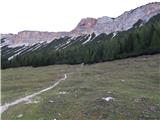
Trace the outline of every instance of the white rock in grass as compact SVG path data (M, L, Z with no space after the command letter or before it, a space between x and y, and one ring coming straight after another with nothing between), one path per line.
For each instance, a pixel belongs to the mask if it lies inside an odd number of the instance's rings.
M19 118L23 117L23 114L20 114L16 117Z
M36 100L32 101L33 100L29 100L24 104L32 104L32 103L36 104L40 102L41 101Z
M41 101L36 100L32 102L36 104L40 102Z
M110 94L112 92L110 91L106 92Z
M62 114L58 113L59 116Z
M58 120L56 118L53 120Z
M55 102L53 100L49 100L50 104L51 103Z
M121 82L125 82L125 80L121 80Z
M105 97L107 98L103 97L102 99L108 102L108 101L113 100L115 99L112 97Z
M66 92L64 91L60 92L58 93L60 94L66 94Z

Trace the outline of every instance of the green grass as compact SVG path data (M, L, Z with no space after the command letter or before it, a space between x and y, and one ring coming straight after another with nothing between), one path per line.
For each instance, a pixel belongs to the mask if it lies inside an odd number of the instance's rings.
M41 101L35 105L34 103L28 104L24 104L22 103L10 108L2 114L2 120L54 120L55 118L58 120L156 120L160 119L160 55L145 56L108 62L82 66L80 65L59 65L44 67L32 68L30 67L18 68L2 70L2 103L15 100L23 96L26 94L30 94L47 87L54 82L59 78L63 77L63 73L69 73L67 80L60 83L57 87L42 94L32 99ZM114 97L113 101L107 102L101 98L109 96ZM67 94L57 94L62 91L66 91ZM16 117L20 114L24 116L20 118ZM52 103L48 102L51 100L55 101Z

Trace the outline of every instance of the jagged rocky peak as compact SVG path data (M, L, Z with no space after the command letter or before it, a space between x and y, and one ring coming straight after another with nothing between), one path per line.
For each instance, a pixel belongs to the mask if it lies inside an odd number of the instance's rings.
M155 3L150 3L146 5L144 5L135 9L125 12L121 15L116 18L112 19L114 18L105 17L107 18L100 18L97 20L97 24L95 25L93 29L94 29L95 33L101 33L103 32L108 34L114 32L118 31L122 31L127 30L133 27L133 26L137 21L141 20L145 23L146 22L152 17L157 14L160 13L160 3L158 2L153 2Z
M160 2L154 2L152 3L151 3L144 5L132 10L125 12L127 16L127 14L129 14L134 16L134 15L138 17L138 16L141 17L143 18L141 19L148 21L150 18L151 17L155 15L160 12Z
M56 38L58 38L66 36L78 36L84 34L90 34L94 32L96 34L107 33L107 34L111 33L115 33L118 31L124 31L129 29L133 27L138 21L139 24L139 22L144 24L145 23L152 17L160 13L160 2L153 2L155 3L150 3L146 5L144 5L132 10L124 12L123 14L115 18L111 18L106 16L96 19L97 18L86 18L81 20L76 27L76 28L69 32L50 32L30 31L23 31L16 34L1 35L1 38L6 38L5 41L4 43L3 41L3 45L22 44L29 44L31 45L38 42L45 41L51 41L55 39Z
M115 30L118 31L128 30L129 28L133 27L133 26L137 21L141 19L142 21L147 22L150 18L159 13L160 13L160 3L158 2L154 2L156 3L150 3L148 4L137 8L126 12L121 15L114 20L116 21L114 21L116 26L114 27L116 27Z
M144 5L132 10L124 12L124 13L116 18L112 18L105 16L97 19L93 18L90 18L82 19L75 29L72 31L75 31L77 35L77 33L90 34L88 33L95 32L97 34L103 33L107 33L108 34L114 32L127 30L133 27L133 26L137 21L142 20L144 24L146 22L150 19L150 18L159 13L160 13L160 2L153 2L155 3L150 3L146 5Z
M81 19L81 20L73 31L70 32L80 35L78 34L85 34L88 33L86 34L91 33L93 32L93 28L95 25L97 21L97 19L93 18L85 18Z
M138 17L144 20L149 20L151 16L152 17L154 15L155 15L160 12L160 2L152 2L154 3L150 3L136 8L129 11L124 12L124 13L116 18L116 19L120 18L118 19L125 17L129 17L134 16L136 20Z

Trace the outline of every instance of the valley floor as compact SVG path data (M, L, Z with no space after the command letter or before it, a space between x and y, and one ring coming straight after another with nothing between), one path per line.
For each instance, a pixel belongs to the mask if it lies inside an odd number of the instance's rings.
M16 105L12 106L2 113L2 120L156 120L160 119L160 54L155 55L147 56L141 56L141 57L118 60L90 65L58 65L43 67L34 68L30 67L13 68L9 69L2 70L2 82L1 80L2 88L2 106L6 103L10 103L16 100L27 96L42 90L54 84L67 73L67 79L61 82L54 88L37 95L33 97L28 101L23 101Z

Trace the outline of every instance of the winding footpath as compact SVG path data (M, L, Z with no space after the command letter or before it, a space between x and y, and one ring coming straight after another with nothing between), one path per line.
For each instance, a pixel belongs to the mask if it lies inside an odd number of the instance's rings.
M32 98L40 94L42 94L42 93L47 91L55 87L61 82L67 79L67 74L64 74L64 77L60 79L55 83L51 86L44 89L40 91L27 96L16 100L10 103L7 103L1 106L0 105L1 114L9 108L13 106L23 102L27 102Z

